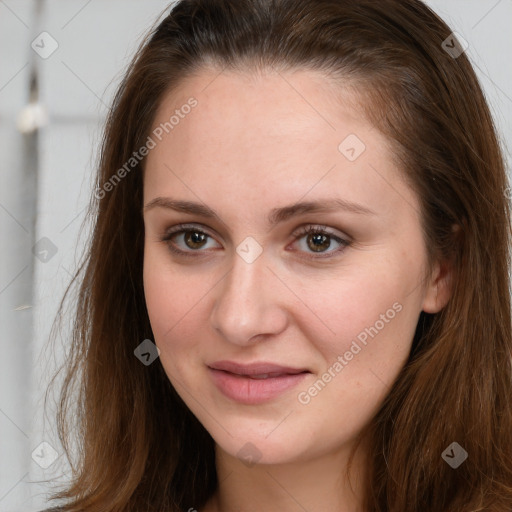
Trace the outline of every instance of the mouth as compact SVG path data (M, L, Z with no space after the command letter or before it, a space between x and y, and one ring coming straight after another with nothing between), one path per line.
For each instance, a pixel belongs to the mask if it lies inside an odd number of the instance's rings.
M244 377L257 380L262 380L272 378L280 377L288 375L294 375L296 374L283 373L276 372L257 375L241 375L229 372L225 372L237 376ZM297 374L302 373L304 372L298 372Z
M297 385L312 372L306 369L286 367L268 363L256 363L249 365L244 365L227 361L223 361L208 365L208 370L217 389L226 397L236 402L249 405L256 405L277 398Z
M244 364L231 361L219 361L208 365L211 369L228 372L232 374L254 378L268 378L277 377L283 375L293 375L310 371L304 367L292 367L266 362L256 362L248 364Z

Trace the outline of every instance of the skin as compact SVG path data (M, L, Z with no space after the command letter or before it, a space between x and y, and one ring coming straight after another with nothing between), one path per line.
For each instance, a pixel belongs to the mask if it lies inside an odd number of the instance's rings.
M163 367L178 393L215 440L219 488L202 511L359 511L366 453L363 442L358 446L349 482L344 473L349 453L362 429L371 421L407 359L420 311L436 313L449 299L450 270L444 262L436 262L431 278L426 278L427 255L420 224L419 201L397 170L389 142L360 115L355 91L332 83L318 72L308 70L256 73L205 69L185 81L162 101L153 128L164 122L192 96L199 102L148 155L144 179L144 206L158 196L204 203L217 212L220 220L158 207L145 209L144 287L150 320ZM266 361L310 370L311 374L295 388L261 405L244 405L227 398L213 385L206 364L223 359L243 362ZM358 203L376 212L371 215L340 210L328 213L307 213L287 220L269 229L265 220L273 208L321 198L336 198ZM351 346L357 335L374 324L397 302L402 308L307 404L298 402L298 393L309 389ZM182 223L192 223L209 233L205 241L196 245L183 232L173 237L174 246L199 256L183 257L169 251L170 241L162 241L167 229ZM300 225L324 226L336 236L352 241L344 248L331 236L317 253L310 236L296 233ZM350 134L356 134L367 148L356 160L350 162L337 147ZM255 239L263 252L250 264L235 250L248 237ZM257 447L259 460L249 467L237 454L247 442Z

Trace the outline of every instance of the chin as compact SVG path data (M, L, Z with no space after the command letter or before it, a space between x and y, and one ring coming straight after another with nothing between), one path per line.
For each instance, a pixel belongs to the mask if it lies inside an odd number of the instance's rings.
M296 436L292 435L289 429L282 428L280 432L276 432L282 427L274 425L270 427L255 419L251 428L246 424L237 428L226 424L226 430L230 433L216 427L214 432L210 432L218 448L230 456L239 460L249 467L258 464L282 464L298 462L309 457L306 450L305 436L296 430Z

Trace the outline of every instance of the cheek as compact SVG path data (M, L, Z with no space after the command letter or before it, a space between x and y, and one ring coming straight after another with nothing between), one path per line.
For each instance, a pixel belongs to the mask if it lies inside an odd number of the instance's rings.
M310 430L325 433L323 444L316 448L330 450L341 438L346 439L356 435L377 411L408 358L418 316L417 297L410 293L410 280L397 281L389 273L376 274L375 267L371 278L360 279L331 288L324 301L317 304L318 311L323 311L322 320L333 330L334 334L324 328L322 336L305 321L301 327L305 336L314 344L317 352L322 355L314 377L305 385L296 389L297 416L307 420ZM325 418L332 418L331 422L326 422ZM366 286L357 286L363 282Z
M311 340L322 357L323 367L317 369L334 373L338 381L342 380L356 388L365 387L372 388L376 383L379 387L392 381L408 357L420 310L421 290L416 279L420 272L418 264L396 259L394 264L382 257L381 263L375 262L367 267L360 267L354 272L346 272L347 277L325 281L322 286L303 288L301 293L310 299L306 302L312 311L317 312L315 317L309 315L303 318L300 328L307 339ZM344 377L338 378L343 373Z
M166 278L165 272L162 272L162 268L157 259L153 257L151 251L146 250L144 258L143 277L143 282L146 305L153 333L157 339L161 337L165 330L171 327L169 315L174 315L175 309L171 307L174 300L170 280Z
M172 263L169 255L164 248L155 246L151 241L146 241L143 269L143 281L146 304L154 335L160 338L167 333L173 332L182 317L183 319L190 308L189 303L193 298L193 291L196 285L193 275L186 275L186 270L180 272L180 267Z
M205 315L204 306L207 293L214 285L215 281L208 271L201 273L187 272L187 268L181 268L176 265L171 266L167 260L157 251L148 250L145 254L143 278L145 298L150 322L155 339L155 343L161 351L160 358L165 369L168 374L182 374L181 369L192 364L196 364L200 357L201 335L208 319Z

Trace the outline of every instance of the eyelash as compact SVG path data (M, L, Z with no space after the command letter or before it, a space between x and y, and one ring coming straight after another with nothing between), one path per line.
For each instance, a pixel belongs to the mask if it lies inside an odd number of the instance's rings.
M326 253L316 253L319 255L307 256L306 258L314 260L331 258L342 253L345 249L351 245L351 241L339 237L328 231L327 226L317 226L309 225L301 227L299 231L293 234L295 237L294 242L309 234L320 234L329 236L332 239L341 244L341 247L333 251ZM170 251L181 256L190 257L201 257L198 253L205 252L200 249L196 251L192 250L186 251L179 249L172 243L171 239L177 235L183 234L189 232L201 233L211 238L214 238L199 227L192 225L180 224L167 231L161 241L166 243Z

